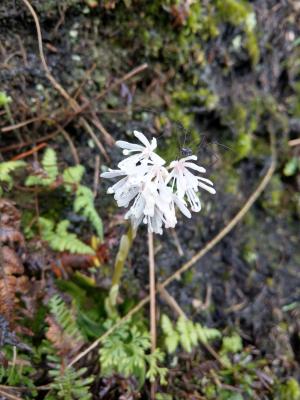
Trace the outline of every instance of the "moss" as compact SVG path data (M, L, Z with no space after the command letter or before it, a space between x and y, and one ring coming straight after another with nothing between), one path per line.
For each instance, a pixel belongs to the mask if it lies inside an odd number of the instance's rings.
M262 205L268 213L272 214L276 214L281 211L281 204L283 196L283 185L279 176L277 174L272 177L267 190L264 194L262 200Z
M245 1L239 0L217 0L216 3L220 20L224 22L228 22L235 26L240 26L244 31L246 38L245 42L245 46L247 50L253 65L256 65L259 60L260 53L257 36L255 32L256 22L255 14L251 5Z

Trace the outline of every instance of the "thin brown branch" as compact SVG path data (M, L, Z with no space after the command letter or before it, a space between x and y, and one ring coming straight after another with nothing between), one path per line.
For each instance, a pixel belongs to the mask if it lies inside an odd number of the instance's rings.
M100 169L100 159L99 155L96 155L95 160L94 178L93 189L93 195L95 199L97 196L99 183Z
M300 138L296 138L298 139L289 140L288 143L288 145L292 147L295 146L300 145Z

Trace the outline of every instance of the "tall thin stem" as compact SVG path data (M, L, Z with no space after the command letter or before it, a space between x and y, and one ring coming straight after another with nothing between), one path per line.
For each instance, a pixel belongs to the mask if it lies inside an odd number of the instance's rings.
M150 322L151 344L151 352L153 353L156 348L156 315L155 282L155 264L154 255L153 236L153 232L148 232L148 240L149 262L149 272L150 294ZM151 385L151 400L155 400L156 385L154 381Z

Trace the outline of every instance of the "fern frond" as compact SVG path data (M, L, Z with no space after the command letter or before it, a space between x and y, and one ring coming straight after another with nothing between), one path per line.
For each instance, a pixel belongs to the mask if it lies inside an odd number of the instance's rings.
M63 172L63 179L65 188L67 191L71 191L73 185L79 185L82 179L85 170L84 166L80 165L76 165L76 166L66 168Z
M162 353L160 349L156 348L154 352L147 356L147 361L149 365L149 368L147 372L146 377L147 378L152 382L154 382L157 377L159 377L160 383L162 385L166 385L167 383L166 378L168 370L167 368L163 368L158 366L158 362L163 362L164 358L164 353Z
M58 175L58 171L57 158L55 150L51 148L47 148L45 151L42 161L42 165L49 178L54 182Z
M58 295L56 295L51 298L49 302L49 306L51 313L63 331L65 333L72 339L78 342L83 341L83 337L77 325L76 320L74 316L70 311L63 299Z
M58 169L56 152L51 148L47 148L44 154L42 161L43 172L45 176L30 175L26 180L25 183L26 186L43 186L47 187L54 183L58 176Z
M5 162L0 163L0 182L4 182L8 184L10 189L13 183L13 179L11 175L11 173L15 171L17 169L26 166L26 162L19 160L15 161L11 161Z
M72 253L87 254L94 255L95 253L93 249L78 239L76 235L67 231L70 224L68 220L64 220L58 223L55 230L54 227L54 223L48 219L41 217L39 219L39 224L41 229L42 239L46 241L53 250L62 252L63 251L68 251Z
M76 370L73 368L66 368L63 372L59 365L56 368L49 371L49 375L53 378L53 382L49 385L51 389L55 391L58 399L67 400L89 400L92 398L92 394L89 392L89 388L95 377L91 376L85 378L82 376L86 374L87 370L85 367L78 370Z
M94 227L100 239L103 240L103 224L101 219L94 206L94 197L92 191L88 187L80 185L76 192L76 197L74 203L74 211L79 212L89 220Z
M148 351L151 346L149 333L145 331L141 331L135 326L130 327L128 323L120 327L118 331L114 332L103 341L103 345L99 351L100 357L101 371L104 376L109 376L115 373L128 377L133 376L137 377L141 385L143 384L146 378L153 379L159 375L163 383L166 374L166 370L157 366L157 362L163 360L163 355L158 348L156 352L149 355Z
M205 344L213 340L217 339L221 337L221 333L216 329L205 327L198 323L194 323L190 320L184 317L180 317L174 327L171 321L168 316L164 315L163 314L161 322L162 329L165 336L165 343L168 353L174 353L177 349L180 343L185 351L190 352L197 346L199 342Z

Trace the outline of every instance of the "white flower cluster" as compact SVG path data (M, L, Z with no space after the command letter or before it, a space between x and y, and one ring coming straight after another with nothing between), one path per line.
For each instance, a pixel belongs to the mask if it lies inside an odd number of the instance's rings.
M122 178L107 190L113 195L119 207L127 207L131 204L129 211L125 215L125 219L130 219L135 230L142 221L147 224L150 231L161 234L163 225L167 228L174 228L177 222L175 210L175 205L186 217L191 218L191 214L188 208L190 206L191 211L197 212L201 210L201 204L198 195L199 187L213 194L216 192L211 181L193 173L206 173L205 169L194 163L198 158L193 155L172 162L168 168L164 167L166 161L154 152L158 144L154 137L150 143L143 133L134 130L134 135L143 144L136 144L117 140L116 145L123 149L123 155L129 156L118 164L119 169L101 173L102 178Z

